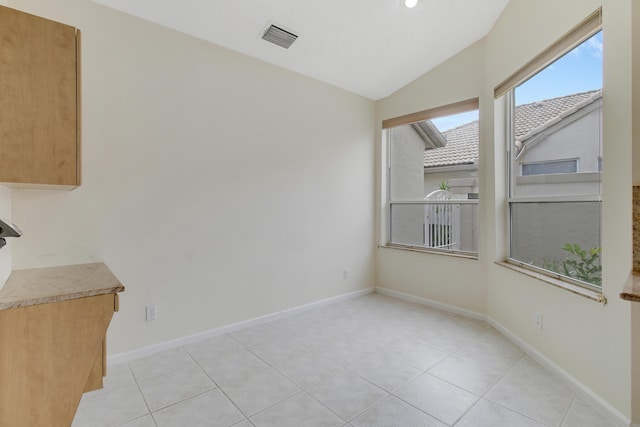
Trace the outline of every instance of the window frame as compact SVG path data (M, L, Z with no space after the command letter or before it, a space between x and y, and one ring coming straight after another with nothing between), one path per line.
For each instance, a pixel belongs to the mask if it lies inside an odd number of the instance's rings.
M385 208L386 212L385 225L386 236L382 247L426 253L455 256L465 258L478 259L478 252L437 248L393 242L393 232L392 228L393 216L393 206L421 205L425 206L438 204L465 205L479 206L479 199L429 200L393 200L391 192L391 146L390 129L419 122L477 110L480 114L479 98L477 97L409 114L382 121L383 141L386 141L386 193ZM478 161L474 163L479 171L480 166Z
M494 89L494 95L496 99L503 97L505 101L505 141L507 145L506 167L507 237L507 254L505 262L499 264L510 264L524 270L533 272L533 276L578 294L583 294L575 291L575 286L585 290L587 298L606 303L606 298L602 295L603 285L599 286L585 282L512 258L511 253L513 231L512 224L513 207L517 204L530 203L539 203L602 202L602 186L599 194L585 195L526 197L515 197L513 192L518 176L522 177L522 167L518 168L515 159L515 154L513 149L515 141L515 90L518 85L522 84L535 75L594 35L602 30L601 9L598 9L547 49L535 57ZM601 163L602 152L597 160ZM601 183L601 169L595 173L599 173ZM578 169L580 162L575 162ZM544 277L551 279L546 281Z

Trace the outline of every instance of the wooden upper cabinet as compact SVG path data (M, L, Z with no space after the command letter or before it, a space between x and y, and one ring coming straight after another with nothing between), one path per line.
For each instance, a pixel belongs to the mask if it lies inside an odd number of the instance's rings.
M0 6L0 183L17 187L42 187L74 188L80 184L80 113L79 32L76 28L9 8Z

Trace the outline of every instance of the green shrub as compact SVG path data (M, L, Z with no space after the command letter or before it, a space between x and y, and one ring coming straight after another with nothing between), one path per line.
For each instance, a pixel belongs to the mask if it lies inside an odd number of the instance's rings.
M598 247L587 250L583 249L577 244L573 244L566 243L562 249L570 254L562 263L562 273L569 277L592 284L600 287L602 283L601 273L602 267L599 260L602 249Z

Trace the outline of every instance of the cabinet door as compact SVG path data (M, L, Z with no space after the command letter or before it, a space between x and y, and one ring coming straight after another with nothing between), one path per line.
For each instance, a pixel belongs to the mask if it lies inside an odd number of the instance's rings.
M79 185L78 100L78 78L76 28L5 7L0 7L0 182L22 184L41 184L73 187Z

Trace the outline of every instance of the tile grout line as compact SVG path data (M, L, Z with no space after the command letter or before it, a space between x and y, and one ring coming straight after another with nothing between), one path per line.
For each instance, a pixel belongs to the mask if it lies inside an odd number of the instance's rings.
M249 418L227 394L223 389L210 375L199 363L197 360L186 348L182 347L189 356L203 372L214 384L217 388L232 404L252 426L253 424L249 419ZM231 425L239 424L242 420L237 423ZM224 334L227 335L231 334ZM205 393L200 393L203 394Z

